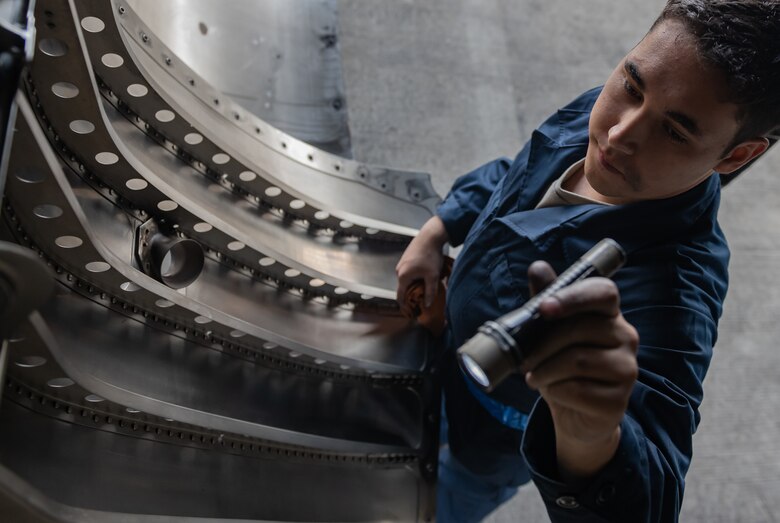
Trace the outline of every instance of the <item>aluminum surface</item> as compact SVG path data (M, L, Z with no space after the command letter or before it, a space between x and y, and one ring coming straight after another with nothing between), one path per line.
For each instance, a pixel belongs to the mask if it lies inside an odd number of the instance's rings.
M296 352L298 361L308 360L313 366L329 362L336 366L361 368L383 372L419 372L425 363L424 351L418 349L426 344L427 335L420 328L411 329L407 321L400 317L347 306L331 307L325 302L304 299L299 293L280 292L280 288L256 282L210 258L202 276L193 284L179 292L169 289L129 266L132 250L132 218L93 191L75 175L67 181L43 141L42 132L29 127L30 111L23 99L21 105L25 119L17 138L20 147L30 150L39 149L40 153L13 155L11 164L14 175L9 182L9 202L18 209L19 222L38 244L53 246L45 251L66 268L84 278L101 291L177 323L239 343L251 337L256 340L251 345L261 352L284 355ZM35 211L43 206L54 206L62 214L55 217L40 217ZM76 249L63 248L55 243L65 236L81 242ZM91 272L88 264L106 263L111 271ZM28 173L36 173L34 183L25 180L33 177Z
M116 15L120 33L110 23L101 31L84 33L85 41L92 54L95 71L112 92L130 109L183 152L219 173L225 173L236 186L265 200L264 192L240 180L240 172L247 170L258 175L257 182L269 180L305 205L293 208L293 213L319 224L318 212L335 217L321 223L337 230L345 228L349 232L370 235L380 231L409 236L414 233L414 228L430 216L439 200L431 186L429 176L366 165L327 154L283 133L244 111L222 93L208 85L157 40L124 2L118 2L111 11L108 3L88 0L79 4L79 16L109 20ZM193 146L185 139L194 129L199 133L198 143ZM159 110L171 112L165 120L161 124L157 118ZM214 150L225 162L212 162ZM111 60L120 58L122 66L114 67ZM140 85L144 94L129 94ZM194 127L181 127L183 121L189 122ZM104 55L112 57L108 64L103 62ZM341 228L340 222L351 224Z
M150 441L143 438L117 434L111 430L90 428L55 417L56 410L46 402L53 412L48 416L38 414L18 404L5 401L0 412L0 460L24 479L58 502L95 510L144 514L294 521L408 521L417 519L417 487L414 473L403 467L378 468L341 466L337 464L310 465L280 460L244 457ZM384 501L387 497L397 501L392 506ZM344 496L346 492L360 492L359 496ZM230 488L216 488L227 484Z
M227 191L211 191L215 184L204 178L193 184L192 177L181 177L182 171L189 173L187 165L153 144L131 124L108 107L111 115L107 116L98 101L94 82L89 77L88 63L79 68L79 58L65 63L61 57L42 56L32 67L32 77L36 90L36 96L58 138L88 171L136 206L151 214L160 214L160 203L175 200L175 207L162 213L200 242L212 245L219 241L222 252L260 270L259 259L270 258L278 262L271 270L283 278L288 269L296 270L300 283L323 279L320 293L342 288L358 295L376 296L389 300L394 296L394 266L404 246L393 241L387 244L364 241L356 252L347 253L333 242L320 242L327 234L312 235L302 226L289 226L284 217L258 213L256 206ZM52 88L65 74L80 91L72 98L61 98ZM89 121L93 130L86 134L73 131L69 123L75 121ZM142 190L133 190L128 185L132 179L145 183ZM243 252L229 252L229 244L240 244L247 247ZM201 234L194 228L201 222L214 229ZM128 140L123 141L112 125L117 125ZM62 39L70 47L78 45L75 40ZM61 24L56 30L64 30Z
M149 27L152 33L162 40L175 56L187 64L210 84L271 125L317 147L350 158L349 134L339 51L337 6L335 0L321 0L313 2L235 0L218 4L210 0L178 0L155 2L135 0L127 3Z
M144 521L149 518L278 521L431 521L434 509L440 394L432 369L435 346L428 333L400 315L394 300L394 263L438 200L427 176L361 164L308 144L256 116L188 66L123 2L46 0L37 6L38 54L25 75L10 160L0 235L29 249L55 272L57 294L4 342L5 381L0 412L0 507L32 521ZM339 65L333 61L307 73L320 79L309 86L301 68L315 57L302 48L292 53L288 72L266 71L279 89L297 77L301 89L288 92L298 100L314 95L332 105L307 115L296 106L296 123L324 136L335 129L324 119L343 112L328 96ZM335 18L330 1L288 8L303 40L314 38L325 47L318 61L338 59L334 26L322 33L322 16ZM191 12L179 22L201 20L214 37L222 30L213 11ZM194 267L192 275L167 282L163 267L183 263ZM189 245L188 259L165 257L170 245ZM202 60L203 74L213 74L219 59L215 53ZM344 134L324 144L344 146ZM306 19L306 8L321 15ZM236 3L226 11L249 9Z

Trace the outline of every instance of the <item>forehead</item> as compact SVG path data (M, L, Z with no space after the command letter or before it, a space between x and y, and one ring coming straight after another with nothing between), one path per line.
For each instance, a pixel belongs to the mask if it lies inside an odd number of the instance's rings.
M726 80L722 73L707 65L699 54L695 37L681 21L667 20L656 26L626 57L620 68L628 61L634 64L644 83L645 98L657 104L665 111L677 111L689 115L699 122L704 134L724 132L733 134L738 127L739 109L737 105L726 101Z

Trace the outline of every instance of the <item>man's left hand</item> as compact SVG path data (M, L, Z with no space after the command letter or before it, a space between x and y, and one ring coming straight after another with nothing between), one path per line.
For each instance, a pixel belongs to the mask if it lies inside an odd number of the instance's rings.
M618 287L608 278L589 278L563 289L541 304L541 315L552 323L524 363L528 386L538 390L550 408L555 429L558 466L562 479L585 478L598 472L614 455L620 439L620 423L626 410L631 392L638 375L637 350L639 340L637 332L621 315ZM531 292L535 294L555 278L555 273L546 262L536 262L528 269Z

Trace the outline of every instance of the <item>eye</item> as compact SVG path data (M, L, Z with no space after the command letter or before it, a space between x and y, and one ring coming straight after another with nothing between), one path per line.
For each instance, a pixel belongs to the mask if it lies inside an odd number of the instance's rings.
M682 135L675 130L671 125L665 124L664 127L667 134L671 140L677 143L683 144L687 143L687 139Z
M623 87L627 94L631 97L637 100L641 100L641 93L636 89L634 87L628 80L629 79L624 79Z

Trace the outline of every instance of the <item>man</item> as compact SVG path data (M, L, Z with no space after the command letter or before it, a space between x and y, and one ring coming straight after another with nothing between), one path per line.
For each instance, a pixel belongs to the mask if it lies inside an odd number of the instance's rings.
M513 494L519 485L533 479L553 521L675 521L679 514L705 376L717 334L717 325L727 287L728 248L716 220L721 186L716 173L732 173L766 151L768 133L780 125L780 0L670 0L649 33L618 65L603 87L587 92L542 124L514 161L497 160L459 179L437 212L412 242L397 265L399 301L412 281L423 280L427 304L432 303L440 273L443 244L464 245L449 280L445 344L442 361L449 443L440 460L438 512L439 521L478 521ZM628 263L611 281L597 277L571 286L543 304L543 314L555 323L522 370L490 394L483 393L458 370L453 353L484 323L519 306L603 237L615 238L628 252Z

